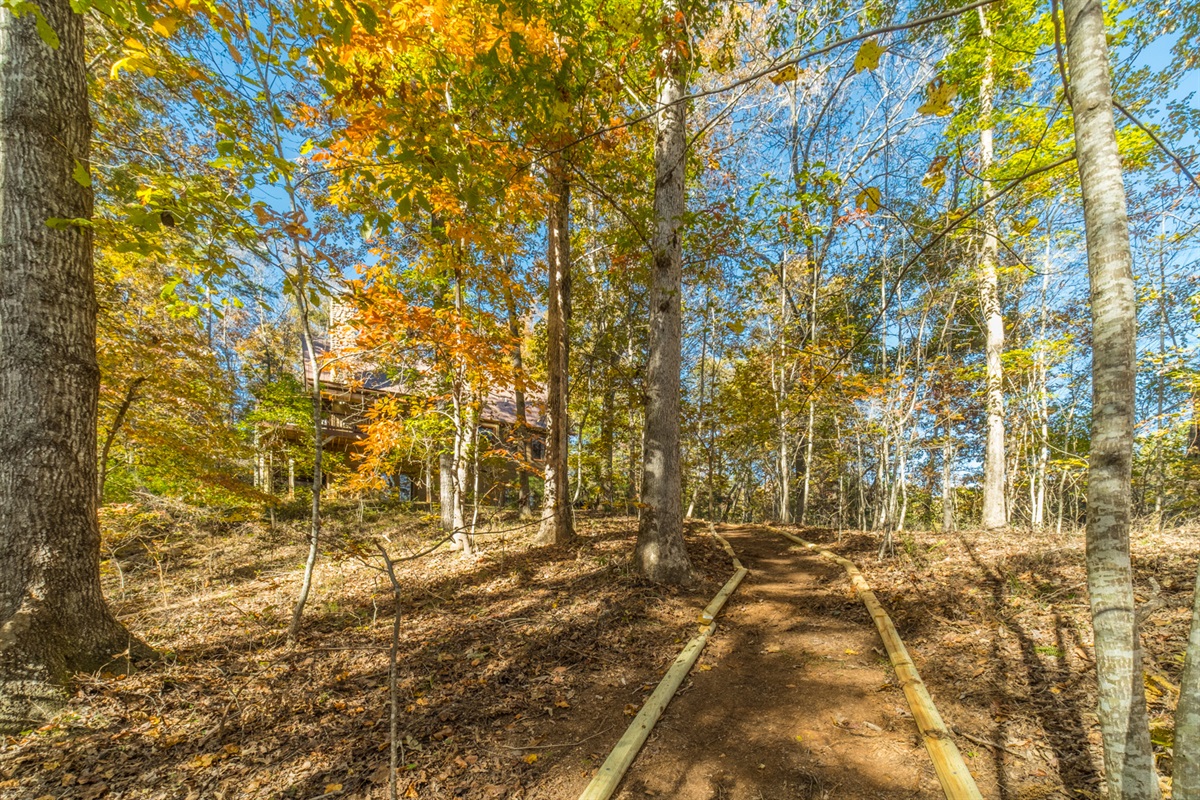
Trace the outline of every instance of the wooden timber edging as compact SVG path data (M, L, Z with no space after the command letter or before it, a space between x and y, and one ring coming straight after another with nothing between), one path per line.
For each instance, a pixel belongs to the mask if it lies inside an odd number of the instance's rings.
M651 731L695 663L708 640L716 629L715 617L748 572L737 557L728 541L721 537L710 521L709 530L731 557L735 567L735 572L701 614L699 620L701 631L687 643L667 672L580 796L578 800L608 800L613 794L647 739Z
M982 800L982 796L956 745L953 740L891 619L877 599L863 575L852 561L778 528L765 527L841 565L845 570L853 587L874 621L901 685L924 743L933 763L937 776L947 800Z

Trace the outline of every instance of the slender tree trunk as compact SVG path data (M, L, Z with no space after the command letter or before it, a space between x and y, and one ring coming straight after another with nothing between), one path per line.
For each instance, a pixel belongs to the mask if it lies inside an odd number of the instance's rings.
M684 77L687 66L680 52L679 42L686 40L678 0L664 0L661 9L665 37L661 46L658 91L659 110L656 117L654 214L655 226L651 246L653 261L650 272L649 315L649 348L646 369L646 401L640 523L634 563L645 578L655 582L681 584L691 580L691 566L683 536L680 460L680 380L681 354L682 228L685 205L686 130L684 94Z
M614 474L614 427L615 405L615 388L613 384L613 377L610 373L606 378L606 383L602 398L601 431L601 446L603 457L603 470L601 491L604 498L607 510L611 511L615 507Z
M122 426L129 409L137 397L137 392L142 383L147 379L143 376L139 376L131 382L113 420L106 434L98 464L99 473L98 484L98 502L103 505L104 495L104 490L108 472L108 460L111 447Z
M986 337L986 438L984 464L982 526L987 529L1003 528L1007 523L1005 492L1005 432L1002 358L1004 330L998 282L998 253L999 245L995 204L989 203L984 206L982 220L983 236L978 277L981 307ZM990 174L994 158L992 118L994 87L994 67L990 41L991 33L984 8L979 8L978 12L986 50L980 94L981 111L980 152L980 171L983 177L982 190L984 197L990 196L992 189Z
M1172 800L1200 800L1200 574L1198 574L1194 592L1190 634L1186 652L1184 669L1180 684L1180 696L1175 721L1174 758L1172 768Z
M950 427L948 421L943 429L942 458L942 481L941 485L942 503L942 531L947 533L955 531L954 485L953 480L954 446Z
M779 442L777 454L779 482L778 492L779 502L779 521L784 524L792 522L791 511L791 471L787 437L783 415L779 414L778 419Z
M1150 800L1159 796L1149 735L1140 642L1135 613L1129 539L1136 372L1135 343L1136 310L1125 196L1114 124L1103 6L1098 0L1064 0L1076 150L1083 200L1091 291L1093 346L1092 373L1093 382L1092 447L1089 460L1087 510L1087 565L1098 678L1099 711L1110 800Z
M448 532L454 530L454 457L452 452L444 452L439 455L439 497L440 519L442 529Z
M466 390L460 377L454 392L455 435L453 459L453 478L452 529L454 533L452 541L452 550L462 550L464 556L470 555L470 543L467 535L464 510L469 474L468 464L470 431L470 409L461 394Z
M809 508L815 431L815 381L814 389L809 395L807 403L807 417L803 483L799 521L802 526L806 523ZM815 353L818 345L819 326L818 311L820 272L810 236L809 249L809 259L812 264L812 271L810 287L810 331L808 348ZM815 368L810 368L810 374L815 378L816 372Z
M47 225L47 219L90 219L93 205L92 190L71 177L74 170L88 168L90 127L84 56L84 23L65 0L33 0L60 41L57 48L48 47L36 32L33 12L16 19L8 7L0 7L0 499L0 732L8 733L32 726L65 701L64 687L71 673L128 664L128 657L114 658L114 654L153 655L112 616L103 599L99 576L98 476L96 455L99 378L95 347L96 318L91 227L70 225L58 230Z
M528 466L533 463L532 445L526 412L525 381L522 347L522 328L511 289L506 287L505 294L510 335L513 339L511 360L514 373L514 393L515 421L514 432L523 462L518 468L519 484L518 506L519 518L525 520L532 518L532 503L531 499Z
M570 201L569 184L564 176L565 165L557 163L550 169L550 206L548 224L547 260L548 268L547 349L547 435L544 480L545 489L540 527L536 541L542 544L562 544L574 537L573 516L569 486L569 455L568 390L570 293Z
M452 498L452 550L462 550L464 556L470 556L470 539L466 531L464 507L468 478L468 458L472 423L466 395L469 390L464 367L460 360L453 369L451 398L454 418L454 436L452 474L453 493ZM451 245L451 251L454 255L453 287L455 312L458 319L462 321L465 317L464 286L457 247Z
M1039 438L1035 480L1037 488L1033 498L1032 527L1038 531L1045 526L1049 461L1049 398L1047 352L1047 305L1051 264L1051 252L1050 235L1048 231L1045 262L1043 272L1040 318L1040 340L1035 362L1035 386L1038 432Z
M296 298L301 318L300 331L304 355L311 366L313 376L311 388L311 422L313 430L313 452L314 456L309 538L309 547L304 569L301 588L295 604L287 636L289 642L295 643L298 639L304 609L311 590L316 561L318 556L322 522L321 505L323 482L322 466L324 437L320 374L321 366L317 359L312 336L308 300L303 291L303 282L297 282Z

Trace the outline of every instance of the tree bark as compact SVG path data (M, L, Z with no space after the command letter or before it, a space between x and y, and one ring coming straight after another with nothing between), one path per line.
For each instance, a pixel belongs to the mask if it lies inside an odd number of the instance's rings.
M442 529L448 532L454 530L454 458L452 453L444 452L439 455L439 499L440 517Z
M31 11L17 19L8 7L0 7L0 607L0 732L14 732L39 722L66 700L64 688L72 672L127 668L131 657L152 656L151 650L131 636L106 607L99 574L97 431L99 376L95 348L96 320L91 227L87 224L50 228L48 219L89 220L93 211L92 189L71 176L88 165L90 130L84 56L84 23L65 0L33 0L60 42L54 49L40 39Z
M1176 713L1172 771L1172 800L1200 800L1200 573L1198 573L1194 593L1190 634L1186 652L1184 668L1180 684L1180 697Z
M1003 528L1008 522L1005 498L1005 414L1004 410L1002 354L1005 336L998 282L998 259L999 245L995 204L988 203L984 206L982 218L983 238L978 275L981 309L985 327L986 381L986 438L984 463L982 524L985 529ZM982 176L982 191L985 198L991 195L992 183L989 177L994 159L993 133L994 65L989 39L991 35L984 8L979 8L978 12L986 48L980 94L981 112L980 129L980 169Z
M548 272L547 345L547 435L543 507L537 542L545 545L565 543L573 537L573 517L569 487L569 438L567 384L569 361L570 274L570 187L563 173L565 165L556 162L550 169L550 204L548 218L547 262Z
M514 435L521 454L522 463L518 468L519 493L518 498L518 512L520 520L532 519L532 507L529 477L529 465L533 464L532 443L528 425L525 389L525 370L523 364L522 341L522 327L511 288L505 287L505 296L508 318L509 332L513 339L511 361L514 373L514 407L515 414Z
M943 428L942 457L942 478L941 485L942 507L942 532L948 533L955 531L955 505L954 500L955 492L953 478L954 446L950 424L948 419Z
M1129 541L1135 396L1135 300L1125 195L1115 132L1103 8L1099 0L1064 0L1076 151L1083 200L1090 281L1093 340L1092 373L1093 388L1092 441L1088 472L1086 553L1097 668L1100 723L1103 737L1108 795L1113 800L1149 800L1159 795L1152 754L1142 673L1142 658L1135 614Z
M648 361L646 367L646 401L640 523L634 561L642 576L654 582L680 584L691 580L691 566L683 537L680 456L680 411L682 228L685 205L686 132L684 94L685 62L679 51L685 37L684 26L675 19L680 12L678 0L664 0L661 13L666 29L661 53L656 122L654 215L655 225L651 246L653 261L650 272Z
M311 421L313 433L313 471L310 514L309 547L304 568L301 587L294 608L287 635L288 641L293 644L298 641L304 609L311 591L316 562L318 557L322 523L323 450L324 438L320 374L321 366L317 359L312 334L308 300L303 291L303 283L298 282L296 294L297 307L300 314L300 332L304 356L311 365L313 380L310 390Z

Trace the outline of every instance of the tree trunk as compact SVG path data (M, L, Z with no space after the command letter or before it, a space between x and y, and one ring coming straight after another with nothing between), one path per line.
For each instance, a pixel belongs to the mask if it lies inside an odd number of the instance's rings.
M153 655L112 616L102 596L99 572L97 429L99 378L95 347L96 320L91 229L88 225L47 226L48 218L89 220L93 206L92 190L71 176L88 165L90 128L84 58L84 23L65 0L34 0L60 41L57 48L48 47L36 32L33 12L16 19L8 7L0 7L0 232L0 526L0 732L8 733L32 726L65 701L64 688L72 672L128 668L128 658Z
M983 239L978 277L981 307L986 337L986 439L984 463L982 524L985 529L1003 528L1007 523L1005 492L1005 432L1002 358L1004 330L998 284L998 248L996 211L994 203L986 203L982 217ZM982 175L982 191L985 198L991 195L992 187L990 175L994 158L992 116L994 89L994 66L990 44L985 53L980 94L981 111L980 152L980 171ZM978 8L984 42L988 41L991 35L984 8Z
M439 456L439 497L440 517L442 529L448 532L454 530L454 458L452 453L442 452Z
M518 468L519 491L518 502L518 511L520 520L532 519L532 507L529 478L529 465L533 463L532 445L526 412L525 377L522 348L522 327L511 288L505 287L505 296L510 334L513 339L511 361L514 373L514 401L515 419L514 432L521 455L522 463Z
M132 404L137 398L137 391L141 384L147 379L143 376L139 376L131 382L112 422L105 437L98 463L99 474L98 483L98 502L103 505L104 495L104 490L108 472L108 459L112 445Z
M642 576L654 582L681 584L691 579L691 566L683 536L680 458L680 415L682 228L685 205L686 132L684 94L685 63L678 46L685 33L677 0L664 0L661 8L665 34L661 52L658 85L659 110L656 117L654 215L655 225L651 245L653 263L650 270L649 327L641 500L642 506L634 561Z
M462 550L464 556L470 555L470 541L467 535L464 509L469 476L468 459L470 448L470 409L461 394L466 390L460 377L454 391L453 403L455 418L455 434L453 460L453 476L452 529L454 533L452 541L452 550Z
M955 512L953 475L954 447L950 425L948 421L943 428L942 459L942 481L941 485L942 503L942 532L947 533L955 531Z
M320 375L321 365L317 359L312 335L308 299L304 294L303 283L298 282L296 296L298 308L301 317L300 331L304 355L311 365L313 376L311 391L311 420L313 431L313 452L314 456L310 516L309 548L304 569L301 587L293 612L287 635L288 641L294 644L298 639L304 609L311 590L316 561L318 557L322 520L321 504L323 479L322 469L324 439Z
M1038 531L1045 526L1049 461L1049 398L1047 351L1047 304L1051 263L1051 251L1050 236L1048 231L1041 297L1039 346L1035 359L1035 378L1036 408L1039 438L1035 477L1037 489L1033 496L1032 527Z
M1142 657L1135 613L1129 539L1135 387L1135 301L1125 196L1114 124L1103 6L1098 0L1064 0L1077 159L1084 207L1093 325L1093 394L1092 441L1088 477L1086 554L1098 677L1099 714L1104 746L1108 795L1111 800L1148 800L1159 795L1152 754L1142 673Z
M1184 669L1180 684L1180 696L1175 721L1174 758L1172 768L1172 800L1200 800L1200 574L1198 574L1194 592L1190 635L1186 652Z
M570 272L570 205L569 184L562 173L566 165L556 163L550 170L550 200L547 249L548 279L547 342L547 434L542 515L537 540L541 544L562 544L573 538L573 518L569 485L569 439L567 387L569 362Z

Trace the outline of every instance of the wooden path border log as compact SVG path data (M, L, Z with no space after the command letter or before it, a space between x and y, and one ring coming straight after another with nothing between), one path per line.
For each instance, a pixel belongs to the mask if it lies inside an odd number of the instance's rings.
M691 639L676 658L672 665L580 796L578 800L608 800L615 791L647 739L652 729L694 665L705 645L716 629L715 617L748 572L737 557L728 541L722 538L710 521L709 530L732 558L736 571L700 615L701 632Z
M933 763L937 776L947 800L982 800L982 795L955 744L891 619L878 601L866 580L853 562L828 550L785 531L771 526L765 527L841 565L845 570L855 591L866 607L875 623L901 685L924 743Z

